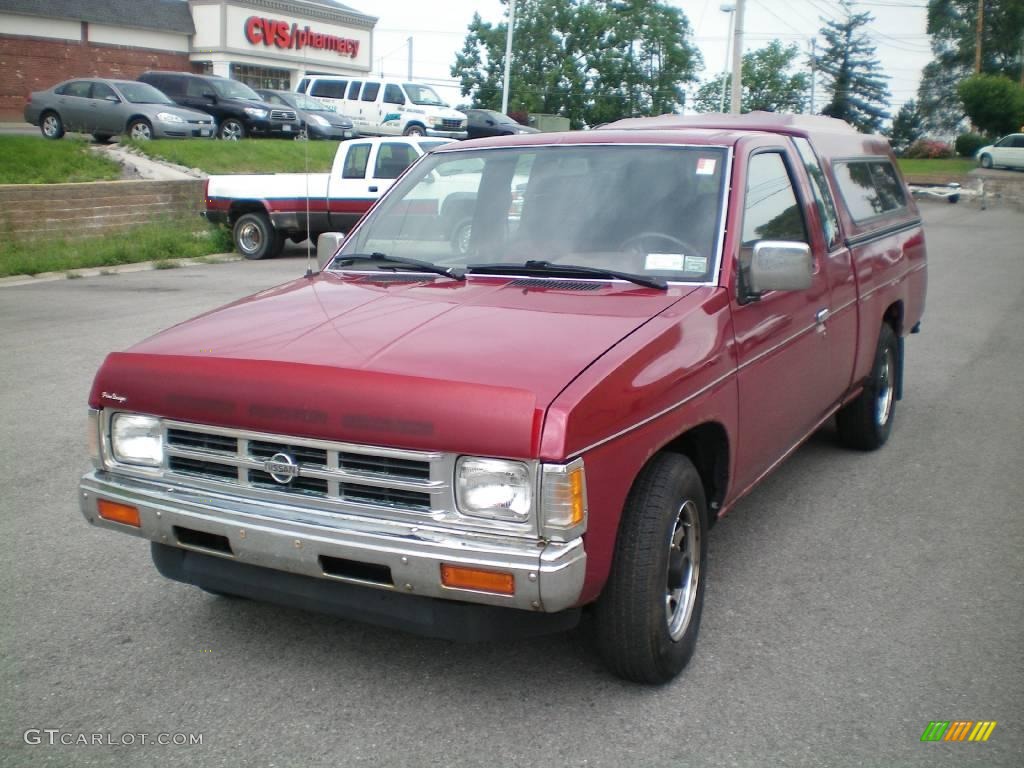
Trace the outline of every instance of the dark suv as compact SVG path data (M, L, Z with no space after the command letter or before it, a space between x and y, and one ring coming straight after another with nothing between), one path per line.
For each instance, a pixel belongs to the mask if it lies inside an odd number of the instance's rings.
M300 133L301 123L294 109L266 104L251 88L240 82L218 76L193 74L182 72L148 71L139 76L138 80L156 87L179 105L201 110L212 115L216 121L218 137L225 140L235 140L250 136L271 136L294 137Z

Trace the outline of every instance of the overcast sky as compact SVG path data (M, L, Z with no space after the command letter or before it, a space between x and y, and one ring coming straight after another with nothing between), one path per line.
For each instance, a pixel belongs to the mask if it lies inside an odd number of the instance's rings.
M375 34L374 71L405 78L408 60L407 37L413 37L413 76L439 86L443 82L453 83L448 70L462 44L474 11L493 24L503 19L504 7L498 0L435 0L426 3L409 0L342 0L348 5L379 18ZM870 11L876 19L868 28L884 73L889 75L893 113L908 99L915 98L921 69L931 58L926 30L926 0L867 0L854 4L854 11ZM841 17L838 0L746 0L744 51L754 50L774 39L799 45L802 51L809 51L811 38L816 36L821 46L821 17ZM722 72L726 57L729 15L719 10L723 0L667 0L669 4L683 9L694 32L694 40L704 57L704 69L699 76L702 82ZM463 100L456 87L438 88L440 94L453 105ZM825 104L818 89L818 110Z

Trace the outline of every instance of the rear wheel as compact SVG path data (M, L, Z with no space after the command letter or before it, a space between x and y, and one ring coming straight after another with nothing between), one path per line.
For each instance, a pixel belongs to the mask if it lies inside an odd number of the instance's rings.
M468 218L461 221L452 229L452 233L450 239L452 249L455 254L462 255L469 253L471 235L472 233L472 220Z
M687 457L665 452L654 457L638 476L624 508L610 577L595 608L598 645L605 662L615 674L631 681L654 684L667 683L683 669L695 650L703 602L707 548L707 508L703 486L695 467Z
M283 249L285 241L285 235L277 231L266 214L262 212L251 212L240 216L235 223L233 229L233 238L236 249L247 259L254 260L277 257Z
M153 137L153 130L151 125L147 120L139 118L130 122L127 128L128 135L131 139L143 141L150 141Z
M54 112L47 112L42 115L40 123L40 129L42 134L45 138L54 140L62 138L65 132L64 126L62 121L58 114Z
M888 440L892 427L896 398L896 384L899 361L897 338L891 326L883 322L881 330L872 371L861 394L837 413L837 427L841 442L848 447L866 451L878 449Z

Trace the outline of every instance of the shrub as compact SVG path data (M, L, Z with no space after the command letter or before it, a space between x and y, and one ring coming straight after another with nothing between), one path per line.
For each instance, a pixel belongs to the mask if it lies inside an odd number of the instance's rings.
M912 144L907 150L904 156L908 158L917 159L932 159L949 158L953 156L953 149L948 143L931 139L920 139Z
M965 157L973 157L979 148L988 144L988 140L980 134L968 132L958 135L955 141L955 149L958 156Z

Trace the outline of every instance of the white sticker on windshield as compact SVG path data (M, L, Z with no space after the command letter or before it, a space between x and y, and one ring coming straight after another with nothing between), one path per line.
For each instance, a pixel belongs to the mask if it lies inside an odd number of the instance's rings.
M646 255L645 266L645 270L663 270L678 271L683 270L684 258L684 254L672 253L650 253Z
M714 175L716 164L716 159L712 158L699 158L697 162L696 171L696 175Z
M684 262L683 271L688 272L702 273L706 271L708 259L702 256L685 256Z

